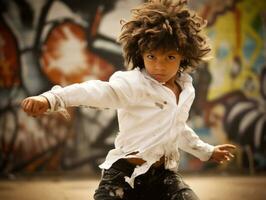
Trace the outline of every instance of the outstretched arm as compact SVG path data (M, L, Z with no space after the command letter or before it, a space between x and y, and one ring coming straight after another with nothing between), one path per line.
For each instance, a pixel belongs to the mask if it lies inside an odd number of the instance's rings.
M22 107L29 115L34 116L38 116L44 114L49 108L49 111L58 111L64 113L67 107L80 106L103 108L112 108L114 109L124 107L135 102L138 98L139 94L135 88L138 82L138 76L135 76L137 72L134 71L130 72L117 72L112 75L109 82L102 81L98 80L93 80L77 84L70 85L63 88L59 86L55 86L53 89L38 96L30 97L25 99L22 103Z
M178 147L184 151L188 153L193 155L198 158L202 161L206 161L209 160L214 151L215 147L214 146L204 142L199 137L194 131L194 130L190 128L186 123L183 131L179 133L178 142Z
M181 149L199 158L200 160L205 161L213 161L218 163L222 163L225 161L230 161L234 156L231 151L235 149L236 148L234 145L230 144L225 144L214 146L211 145L202 141L194 131L186 124L185 123L185 127L182 133L180 133L179 138L178 144Z

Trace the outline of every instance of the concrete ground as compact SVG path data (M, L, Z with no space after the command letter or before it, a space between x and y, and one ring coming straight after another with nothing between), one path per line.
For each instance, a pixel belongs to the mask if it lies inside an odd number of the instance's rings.
M93 200L93 194L98 184L99 178L85 178L87 177L77 178L54 177L38 178L34 178L7 180L0 180L0 200ZM184 176L184 180L189 184L202 200L266 200L266 176L193 176Z

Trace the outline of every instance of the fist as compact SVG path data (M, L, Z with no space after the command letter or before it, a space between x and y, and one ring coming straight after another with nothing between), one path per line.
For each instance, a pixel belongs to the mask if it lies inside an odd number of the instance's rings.
M50 108L48 100L45 97L41 96L33 96L25 99L21 102L21 105L24 111L29 115L34 117L42 115Z

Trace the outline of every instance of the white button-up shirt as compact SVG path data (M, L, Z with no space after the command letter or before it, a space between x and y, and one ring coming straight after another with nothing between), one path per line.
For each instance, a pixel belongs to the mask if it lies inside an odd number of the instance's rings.
M109 151L104 163L99 166L103 169L109 169L113 163L122 158L135 157L141 158L147 162L136 167L131 177L126 177L126 181L133 187L134 178L141 174L145 173L150 167L163 156L165 156L165 168L170 170L177 171L179 160L179 148L199 158L200 160L205 161L209 159L215 147L202 141L186 123L188 116L195 94L191 76L185 73L175 79L182 88L177 105L176 100L176 96L171 90L151 77L145 69L141 70L139 68L129 71L119 71L114 73L108 82L97 80L88 81L83 83L70 85L64 88L58 87L42 94L48 99L52 111L64 110L64 108L71 106L85 106L103 108L112 108L117 109L119 128L119 132L115 140L115 148Z

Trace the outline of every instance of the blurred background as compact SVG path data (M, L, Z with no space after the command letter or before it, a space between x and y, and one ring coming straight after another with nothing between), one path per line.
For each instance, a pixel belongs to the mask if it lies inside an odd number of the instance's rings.
M72 117L69 122L57 114L50 115L40 118L33 118L26 115L20 107L21 100L28 96L37 95L50 89L54 85L66 86L71 84L93 79L107 80L116 70L126 70L123 64L121 48L115 41L121 30L120 19L130 19L130 9L140 4L143 0L100 0L96 1L78 0L0 0L0 169L1 177L5 180L31 175L43 177L43 174L79 174L98 177L100 173L98 166L104 159L107 153L113 146L113 142L118 130L115 110L100 110L84 108L78 108L68 109ZM236 158L228 164L220 165L208 162L202 162L190 155L183 153L180 170L189 175L210 174L219 175L264 176L266 169L266 1L260 0L189 0L189 7L195 10L204 18L208 20L208 24L205 30L210 39L213 59L205 63L193 74L196 91L196 98L190 113L189 124L204 141L213 144L231 143L237 145Z

